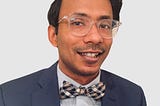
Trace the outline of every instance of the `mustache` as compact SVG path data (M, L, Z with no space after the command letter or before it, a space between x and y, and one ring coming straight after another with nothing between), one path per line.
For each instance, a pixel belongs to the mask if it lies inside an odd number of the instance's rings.
M105 52L106 48L103 46L98 44L94 44L90 43L91 44L88 44L82 47L75 47L74 50L80 52L82 52L88 50L95 50L103 52Z

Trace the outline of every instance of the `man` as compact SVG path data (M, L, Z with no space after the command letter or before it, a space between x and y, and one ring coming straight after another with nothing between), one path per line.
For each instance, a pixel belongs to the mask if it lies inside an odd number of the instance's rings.
M119 13L121 8L122 0L59 0L55 0L53 4L52 4L48 13L49 26L48 29L48 36L50 41L52 45L58 48L59 56L59 61L52 66L48 68L35 73L13 81L1 85L0 96L0 106L146 106L146 103L143 91L139 86L127 80L115 75L111 73L100 69L101 64L107 56L109 52L112 42L113 35L120 24L119 19Z

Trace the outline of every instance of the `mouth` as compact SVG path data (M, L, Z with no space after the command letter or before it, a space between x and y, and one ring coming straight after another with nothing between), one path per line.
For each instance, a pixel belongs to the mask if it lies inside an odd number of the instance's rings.
M78 59L80 59L87 64L93 64L91 65L95 64L94 65L101 62L103 59L105 55L104 55L106 50L105 47L99 45L95 45L91 44L93 45L87 45L86 47L82 47L74 48L74 51L78 54L80 58Z
M97 58L104 53L102 52L104 51L89 51L91 52L87 51L89 52L77 52L79 55L90 58Z

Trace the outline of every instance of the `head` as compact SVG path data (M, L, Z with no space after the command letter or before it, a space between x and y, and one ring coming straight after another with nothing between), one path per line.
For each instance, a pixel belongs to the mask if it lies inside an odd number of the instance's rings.
M111 19L119 20L119 14L122 3L121 0L97 0L84 0L55 0L52 4L48 13L48 18L49 22L48 33L50 42L56 47L58 48L59 56L59 65L61 70L67 75L78 82L82 84L84 84L88 83L92 80L98 75L100 67L103 62L107 56L109 52L110 48L112 44L112 38L104 38L103 34L101 33L105 33L103 31L99 31L99 27L104 27L106 20L113 20ZM86 27L89 31L82 36L76 36L77 33L78 35L78 31L77 30L76 35L71 28L71 22L72 18L75 19L75 15L77 20L81 19L81 18L78 17L83 17L82 19L89 20L87 25L90 25L90 28ZM66 17L67 15L67 19L63 19L65 15ZM77 26L80 23L76 23ZM81 29L77 29L80 31L81 31ZM110 32L109 35L111 34Z
M57 34L58 30L58 24L59 14L62 2L62 0L54 0L54 2L52 3L48 12L48 20L49 24L54 26ZM110 0L112 7L113 15L113 19L118 20L120 19L119 15L122 4L122 0Z

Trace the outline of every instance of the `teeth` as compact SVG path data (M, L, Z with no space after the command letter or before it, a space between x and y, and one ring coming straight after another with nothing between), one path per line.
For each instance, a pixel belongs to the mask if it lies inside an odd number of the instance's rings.
M82 55L90 57L95 57L100 53L82 53Z

